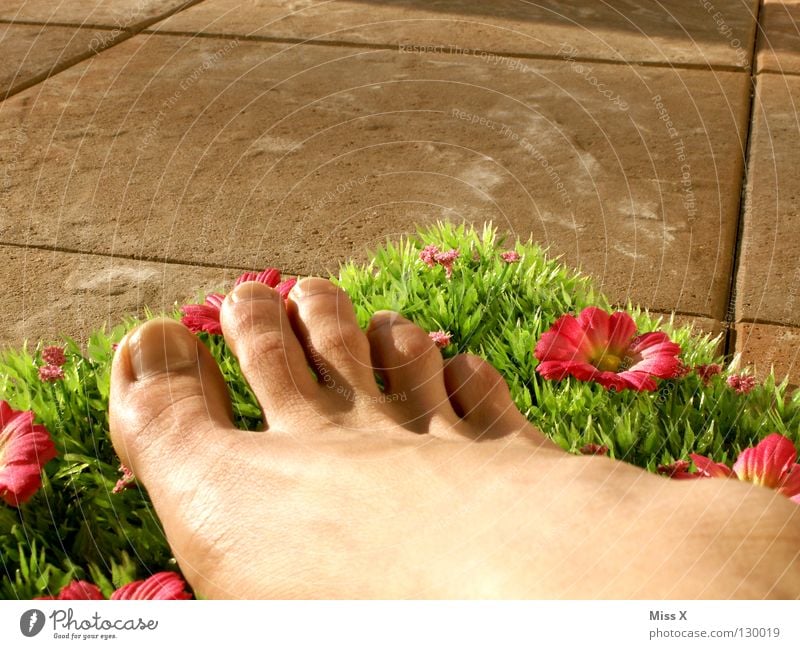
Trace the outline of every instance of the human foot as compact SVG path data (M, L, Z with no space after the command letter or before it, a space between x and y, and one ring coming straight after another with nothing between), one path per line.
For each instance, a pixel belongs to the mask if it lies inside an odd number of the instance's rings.
M800 524L795 508L764 490L726 481L674 483L604 458L577 458L563 453L530 426L513 405L504 382L490 366L476 357L461 355L446 363L423 331L395 313L377 313L366 334L359 329L347 296L323 279L300 281L285 307L277 292L259 283L243 283L226 299L222 312L222 329L263 409L267 430L255 433L234 429L226 386L209 352L181 325L172 321L151 321L130 334L117 351L112 375L111 432L117 452L148 490L182 570L198 593L210 597L658 597L797 595L798 566L792 536ZM768 523L751 529L757 512L765 514ZM378 390L373 370L381 375L385 391ZM676 565L689 573L676 580Z

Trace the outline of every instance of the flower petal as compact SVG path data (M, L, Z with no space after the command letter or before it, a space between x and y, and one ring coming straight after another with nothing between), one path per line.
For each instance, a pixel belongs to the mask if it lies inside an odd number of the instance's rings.
M616 312L610 316L609 323L609 334L608 347L620 357L629 348L636 333L636 325L632 317L627 312Z
M734 477L733 471L723 463L718 463L707 457L697 454L691 454L690 456L697 468L696 476L713 478L720 477Z
M176 572L166 571L157 573L146 579L132 582L116 590L111 596L111 600L180 600L191 599L191 594L186 591L186 583Z
M783 481L788 478L789 472L797 457L797 451L793 443L787 438L777 433L772 433L766 437L754 447L743 450L732 468L739 479L772 488L779 488Z

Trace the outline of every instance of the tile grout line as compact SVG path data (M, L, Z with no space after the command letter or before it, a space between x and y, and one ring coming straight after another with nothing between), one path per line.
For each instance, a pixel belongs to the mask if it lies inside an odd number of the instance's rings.
M731 357L735 351L736 337L735 325L736 321L736 302L737 278L741 260L742 238L744 227L744 212L746 208L748 181L749 162L754 126L753 122L756 102L757 60L757 54L759 35L761 28L760 22L763 0L759 0L756 11L754 39L751 54L750 92L749 96L747 134L743 156L743 165L732 261L727 304L723 323L725 335L724 353L726 357Z
M150 29L151 25L167 18L173 14L166 14L138 30L122 29L131 36L143 33L159 36L180 36L190 38L200 38L268 43L368 49L379 51L400 50L401 44L363 42L355 41L253 35L217 32L194 32L182 30ZM664 69L713 71L714 72L746 72L747 68L738 65L701 63L672 63L668 61L620 60L588 56L570 58L573 62L625 66L648 67ZM470 50L470 52L505 58L548 61L564 61L563 57L550 54L499 51L498 50ZM0 24L37 26L35 25L95 29L119 29L114 26L105 25L28 21L9 21L0 19ZM204 1L197 0L193 3L184 5L184 9ZM443 55L458 54L457 52L439 52ZM414 45L403 45L403 47L414 47Z
M224 265L199 261L192 261L169 258L161 258L149 256L140 256L120 254L111 254L64 247L20 243L0 240L0 247L4 246L44 252L52 252L69 255L85 255L93 257L99 257L111 260L122 260L158 264L164 264L215 269L226 271L232 270L239 271L253 271L254 267L231 265ZM642 307L650 313L667 316L673 314L677 316L693 318L701 318L719 322L716 318L708 314L682 311L667 311ZM313 276L304 273L281 269L282 275L302 277ZM791 326L781 323L758 322L762 324L778 324L782 326ZM621 308L625 306L621 303L617 305Z
M213 268L223 270L233 270L252 271L253 267L237 266L226 266L209 262L191 261L162 257L158 257L146 255L138 256L131 254L112 254L58 246L51 246L44 244L28 244L11 241L0 240L0 247L9 247L32 251L49 252L71 255L85 255L93 257L100 257L112 260L116 259L140 262L177 265L205 268ZM290 275L295 273L287 271Z
M116 35L103 42L102 46L96 49L90 49L80 54L76 55L45 71L27 78L9 89L0 98L1 102L60 73L117 45L142 32L149 27L182 11L203 2L205 0L188 0L182 4L164 13L136 24L131 28L125 28L104 26L74 25L63 23L24 21L0 21L0 23L12 26L17 25L35 26L40 24L43 29L48 26L69 27L92 29L103 29L107 31L119 31Z
M165 30L145 29L146 34L229 40L233 39L254 42L319 46L368 49L380 51L399 51L401 47L414 48L414 44L396 44L308 38L230 34L219 32L195 32L179 30ZM586 56L588 57L574 57L569 60L580 63L588 63L684 70L697 70L717 72L746 72L747 68L741 66L724 64L678 63L651 61L635 61L610 59ZM526 60L563 61L564 57L548 54L487 50L468 50L472 54L484 54L501 58L513 58ZM443 55L459 55L458 52L444 52L437 53Z

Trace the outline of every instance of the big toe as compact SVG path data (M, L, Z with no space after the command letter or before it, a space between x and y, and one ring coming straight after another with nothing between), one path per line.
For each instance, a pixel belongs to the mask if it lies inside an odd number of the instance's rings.
M161 515L170 513L159 509L159 504L176 503L181 492L193 489L194 481L186 479L188 474L197 473L201 463L211 463L234 428L226 385L215 361L203 344L180 323L166 319L148 321L127 335L118 349L113 362L109 413L112 442L123 463L130 468L147 489Z

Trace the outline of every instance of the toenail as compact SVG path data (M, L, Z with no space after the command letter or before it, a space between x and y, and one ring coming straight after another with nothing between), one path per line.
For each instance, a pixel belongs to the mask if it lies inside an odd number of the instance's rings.
M372 330L388 326L392 326L397 323L405 320L402 315L396 312L387 310L379 310L374 313L370 321L369 329Z
M326 279L314 277L309 277L298 281L292 289L290 295L294 298L308 297L320 294L335 294L340 290L333 283Z
M137 329L127 342L132 368L136 379L140 380L153 375L181 369L197 365L198 361L197 347L198 341L180 324L171 320L161 319L148 322Z
M275 300L279 295L279 293L265 284L258 282L245 282L235 287L230 296L233 303L239 302L257 300Z

